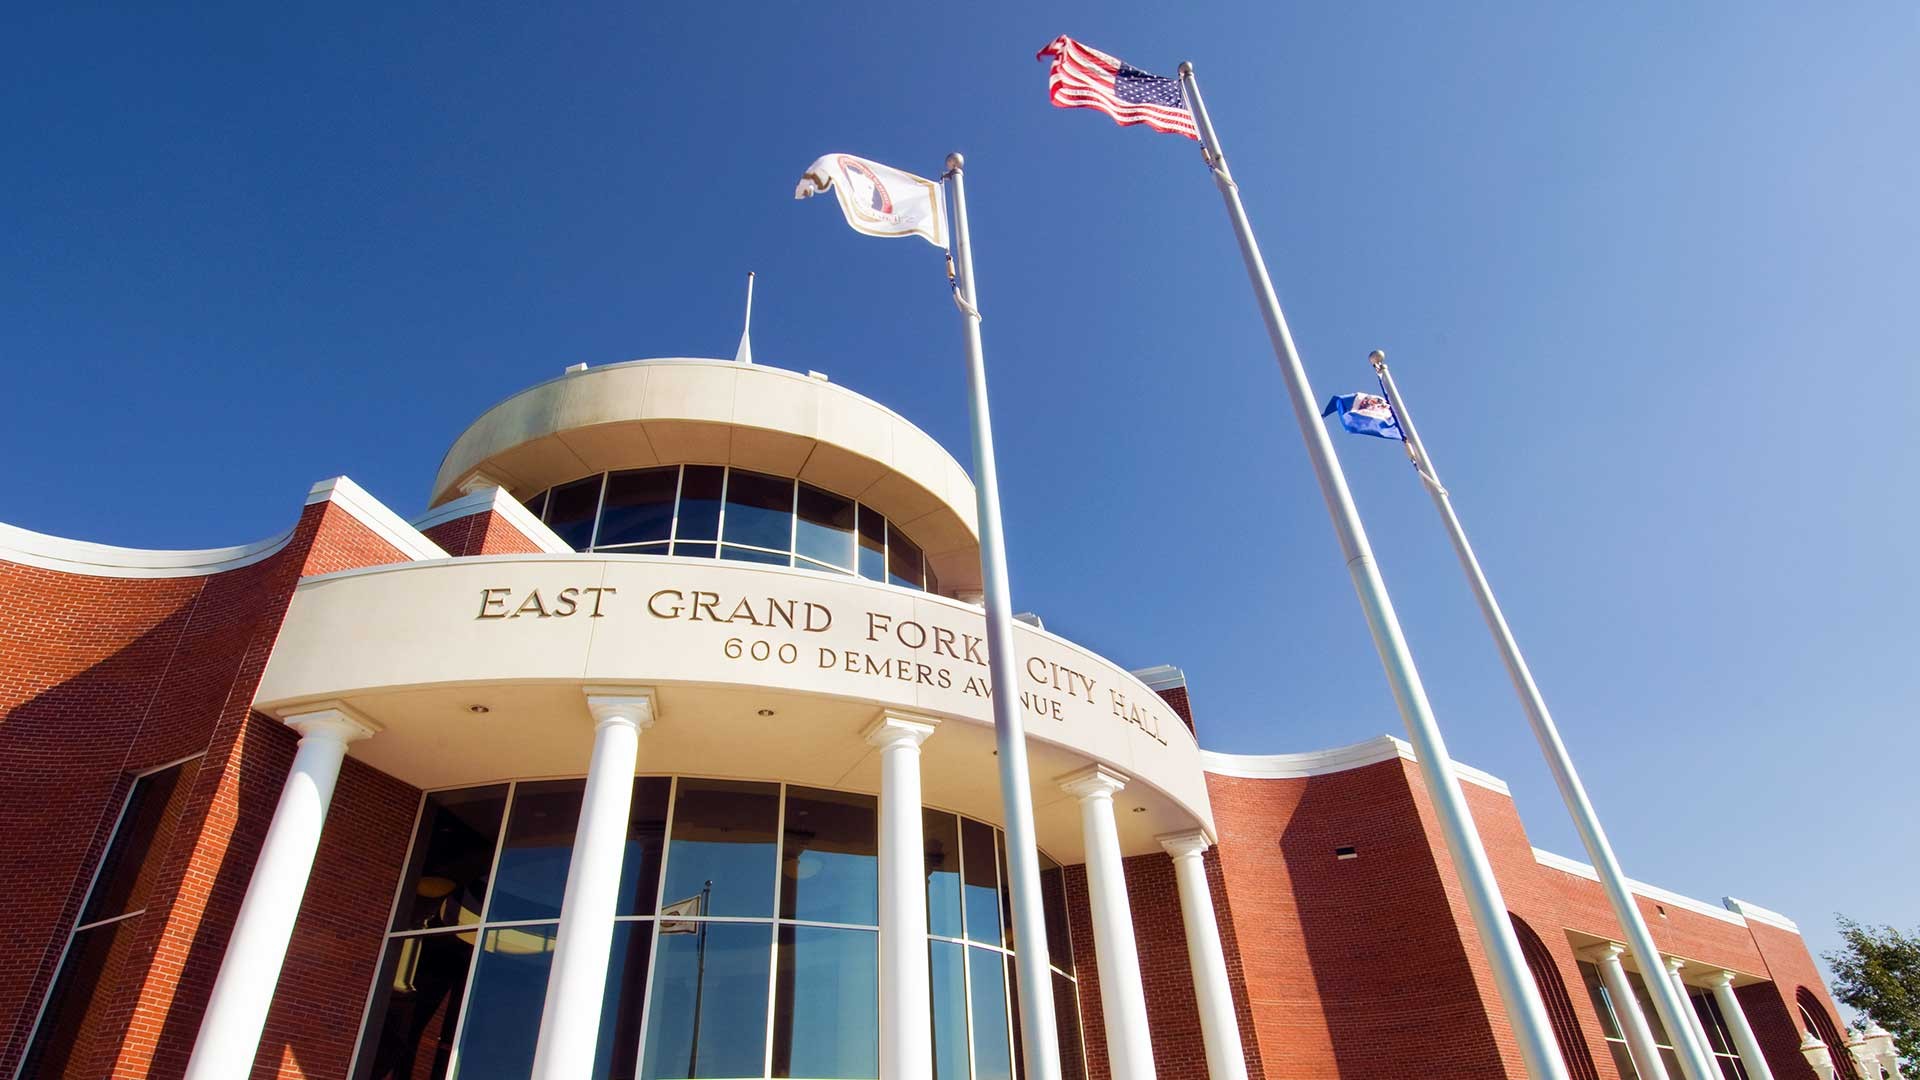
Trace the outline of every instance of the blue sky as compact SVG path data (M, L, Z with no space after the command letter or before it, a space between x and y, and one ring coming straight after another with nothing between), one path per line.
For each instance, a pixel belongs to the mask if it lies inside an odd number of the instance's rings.
M406 515L420 511L440 455L469 420L498 399L577 362L733 354L744 271L759 272L754 348L760 362L820 371L898 410L969 461L957 322L933 248L854 235L827 204L791 202L793 180L818 153L841 149L933 175L948 150L965 150L1017 606L1130 667L1173 662L1188 671L1204 745L1237 753L1316 749L1400 729L1314 486L1218 199L1191 143L1048 106L1036 48L1064 31L1161 73L1194 60L1318 392L1365 389L1367 351L1384 347L1630 873L1702 899L1730 893L1796 916L1816 950L1832 947L1832 912L1910 927L1920 922L1914 755L1916 363L1920 20L1912 5L1099 5L846 8L772 3L662 6L220 9L179 16L78 7L14 13L0 76L0 355L12 404L0 434L0 521L59 535L151 548L234 545L284 529L311 481L344 472ZM1581 854L1431 509L1394 445L1347 437L1337 444L1455 757L1508 779L1538 846Z

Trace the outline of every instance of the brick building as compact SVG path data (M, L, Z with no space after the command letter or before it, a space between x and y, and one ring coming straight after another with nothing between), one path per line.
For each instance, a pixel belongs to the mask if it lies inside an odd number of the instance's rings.
M1410 748L1388 736L1333 750L1249 757L1202 751L1178 670L1130 671L1031 624L1018 627L1053 1022L1031 1031L1043 995L1017 977L981 621L973 488L961 466L909 422L819 377L716 361L660 359L573 372L496 405L454 442L423 512L406 519L342 477L315 485L286 534L238 549L163 552L113 548L0 527L0 822L5 964L0 966L0 1076L92 1078L884 1077L1009 1078L1052 1043L1070 1079L1526 1076ZM1462 766L1468 801L1572 1080L1684 1075L1590 866L1532 848L1503 783ZM1703 1036L1727 1078L1807 1080L1806 1039L1829 1045L1842 1076L1856 1076L1815 965L1789 918L1738 900L1714 905L1641 885L1637 898Z

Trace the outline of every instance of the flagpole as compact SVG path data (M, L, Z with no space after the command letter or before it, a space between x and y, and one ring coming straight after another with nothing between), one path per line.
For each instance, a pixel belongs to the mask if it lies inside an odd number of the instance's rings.
M1203 151L1224 200L1304 440L1348 570L1416 754L1419 767L1527 1071L1536 1080L1569 1080L1545 1009L1526 962L1446 748L1327 433L1320 422L1314 396L1197 85L1192 64L1183 61L1178 72L1202 139Z
M1461 522L1410 417L1381 351L1369 356L1421 479L1436 507L1569 812L1585 846L1666 1030L1676 1034L1675 1045L1690 1080L1715 1080L1719 1074L1686 1019L1692 1009L1664 974L1663 959L1631 892L1630 885L1609 842L1563 740L1469 542ZM1648 1067L1655 1074L1642 1080L1666 1080L1662 1065L1656 1061Z
M1041 893L1028 765L1021 707L995 456L991 430L978 305L971 255L963 175L963 155L949 154L943 179L951 180L954 254L965 336L992 705L1010 873L1017 983L1026 1074L1031 1080L1060 1080L1059 1051Z

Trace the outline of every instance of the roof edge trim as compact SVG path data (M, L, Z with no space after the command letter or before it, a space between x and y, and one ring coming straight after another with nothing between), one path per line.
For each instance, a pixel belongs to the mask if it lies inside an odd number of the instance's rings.
M1794 933L1799 935L1800 929L1794 920L1780 913L1731 896L1723 897L1723 903L1726 908L1750 922L1757 922Z
M1747 923L1739 911L1719 906L1629 878L1627 884L1630 892L1647 899L1671 905L1724 922L1743 926ZM1579 877L1598 882L1599 876L1593 865L1535 847L1532 850L1536 863Z
M1209 773L1251 779L1297 779L1342 772L1397 758L1411 762L1417 760L1411 744L1394 736L1384 734L1371 739L1341 747L1290 754L1240 755L1201 750L1202 768ZM1506 782L1491 774L1456 761L1453 766L1461 780L1510 797L1512 792Z
M126 578L166 578L207 576L247 566L277 554L292 538L292 529L250 544L222 548L169 550L120 547L44 534L0 523L0 560L80 576Z
M493 487L471 493L433 508L410 521L411 527L420 532L447 522L490 511L503 517L546 554L571 554L575 551L503 488Z
M314 483L306 499L306 504L331 503L353 517L412 561L421 561L450 558L447 552L349 478L343 475Z

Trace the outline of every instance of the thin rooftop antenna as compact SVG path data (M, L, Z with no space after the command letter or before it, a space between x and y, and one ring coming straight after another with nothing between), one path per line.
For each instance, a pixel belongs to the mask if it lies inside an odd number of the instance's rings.
M754 273L750 271L747 276L747 294L745 320L742 334L735 358L736 362L753 364L750 340L750 330L754 277Z

